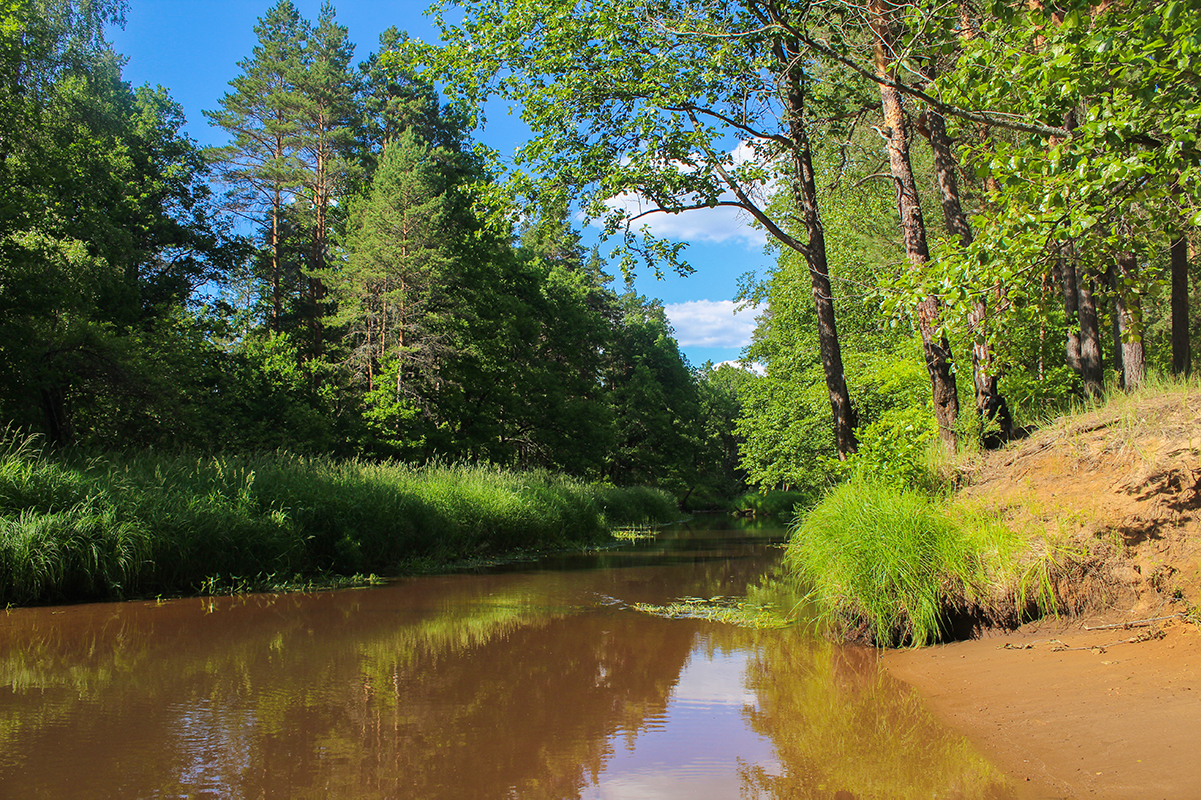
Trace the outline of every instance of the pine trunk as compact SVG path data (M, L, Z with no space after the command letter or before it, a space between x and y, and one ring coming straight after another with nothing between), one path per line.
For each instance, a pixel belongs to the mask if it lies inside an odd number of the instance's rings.
M907 257L912 269L921 269L929 260L924 221L909 156L907 128L900 92L882 82L880 88L884 123L883 127ZM934 411L941 441L950 449L956 445L956 421L958 414L958 398L950 348L945 336L939 336L940 305L936 297L928 297L917 305L917 322L922 337L926 364L931 380ZM873 0L871 6L873 31L875 35L874 58L877 75L886 80L894 80L890 57L892 37L884 0Z
M327 245L328 211L332 193L328 184L327 146L325 141L326 127L324 116L320 116L319 121L313 194L314 225L312 235L312 247L309 278L311 307L310 327L311 331L313 356L320 359L324 349L324 304L326 289L323 280Z

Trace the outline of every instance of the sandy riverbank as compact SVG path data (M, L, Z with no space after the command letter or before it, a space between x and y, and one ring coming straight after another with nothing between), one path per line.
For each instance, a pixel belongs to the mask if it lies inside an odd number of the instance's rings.
M1032 623L1012 632L990 631L982 639L921 649L890 651L883 658L890 671L925 694L938 716L962 731L1017 780L1020 790L1035 798L1201 798L1201 760L1195 749L1201 733L1201 627L1183 620L1201 615L1201 392L1182 386L1118 396L1099 409L1054 420L1026 440L986 455L967 473L958 500L982 505L1010 525L1041 531L1066 552L1054 589L1066 616ZM1126 629L1096 626L1167 616L1177 617Z
M890 651L883 657L889 671L924 694L937 714L963 733L1014 777L1022 793L1034 798L1201 798L1201 758L1197 758L1196 743L1201 731L1201 632L1195 626L1178 622L1127 629L1085 630L1081 621L1047 621L1008 635L915 650Z

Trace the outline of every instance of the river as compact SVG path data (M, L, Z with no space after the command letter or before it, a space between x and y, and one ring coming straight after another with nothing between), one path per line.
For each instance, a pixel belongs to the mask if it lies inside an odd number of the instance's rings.
M690 523L618 549L462 574L399 579L381 587L333 592L183 599L10 610L0 615L0 797L7 798L537 798L710 799L1010 797L1010 781L960 736L937 723L914 693L881 670L873 650L831 645L800 627L760 629L700 619L657 617L636 604L667 604L680 598L743 597L778 561L784 532L723 519Z

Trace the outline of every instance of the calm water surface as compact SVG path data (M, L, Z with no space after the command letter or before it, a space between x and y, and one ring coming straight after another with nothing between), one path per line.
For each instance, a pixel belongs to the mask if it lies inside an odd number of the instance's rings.
M878 670L873 651L832 646L795 629L760 631L700 620L659 618L630 607L636 603L664 604L682 597L741 596L778 561L783 531L745 528L723 520L672 529L654 541L596 555L554 559L493 572L406 579L378 588L338 592L22 609L0 614L0 798L176 797L523 798L968 798L1009 796L1009 781L959 736L942 728L907 689Z

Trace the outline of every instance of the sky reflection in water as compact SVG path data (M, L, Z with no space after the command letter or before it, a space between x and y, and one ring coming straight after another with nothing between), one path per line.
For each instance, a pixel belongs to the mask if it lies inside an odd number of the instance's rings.
M871 651L833 647L796 629L759 631L694 620L663 619L629 609L634 602L662 604L683 596L741 595L768 570L781 551L763 546L762 534L701 531L594 557L493 573L407 579L383 588L311 595L257 596L14 610L0 617L0 796L551 798L797 798L860 797L1007 797L1007 783L961 738L942 729L907 690L878 671Z

